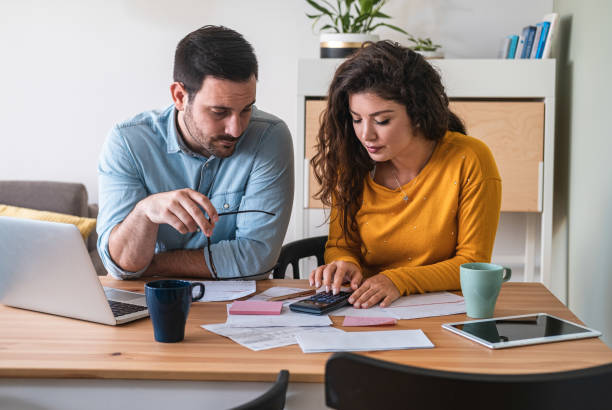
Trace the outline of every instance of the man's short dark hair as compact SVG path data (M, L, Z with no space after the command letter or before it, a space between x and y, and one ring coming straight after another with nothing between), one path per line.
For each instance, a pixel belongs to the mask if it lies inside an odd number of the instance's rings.
M253 75L257 80L258 72L258 64L252 45L239 33L227 27L207 25L190 33L180 41L176 49L174 64L174 81L182 83L189 95L190 102L200 89L206 76L212 76L218 78L239 82L248 81Z

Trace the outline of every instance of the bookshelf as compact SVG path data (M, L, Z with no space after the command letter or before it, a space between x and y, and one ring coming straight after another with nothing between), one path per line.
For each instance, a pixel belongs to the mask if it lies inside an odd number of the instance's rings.
M555 59L532 60L486 59L442 59L429 61L439 69L453 109L464 121L470 135L483 139L492 150L502 177L502 213L524 214L524 246L522 254L507 256L496 262L522 265L524 281L539 280L549 287L553 279L551 270L552 254L552 233L554 141ZM303 59L298 62L298 114L295 156L296 172L295 217L297 238L326 234L325 211L312 195L317 189L309 162L314 150L313 143L319 124L319 114L325 105L325 95L333 74L342 59ZM503 225L503 214L497 236L498 243L511 227ZM539 270L536 263L539 250ZM565 278L553 278L557 283Z

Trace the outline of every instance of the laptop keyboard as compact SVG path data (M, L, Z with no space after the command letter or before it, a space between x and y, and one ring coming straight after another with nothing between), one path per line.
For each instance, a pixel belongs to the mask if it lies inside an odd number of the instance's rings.
M112 300L108 300L110 306L114 316L117 317L136 312L142 311L147 309L147 307L138 305L121 302L114 301Z

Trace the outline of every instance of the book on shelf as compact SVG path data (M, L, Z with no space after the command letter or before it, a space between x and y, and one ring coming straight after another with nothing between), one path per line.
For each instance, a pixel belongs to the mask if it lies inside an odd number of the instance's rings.
M522 51L524 47L524 40L525 40L522 34L519 37L515 54L515 59L520 59L522 54Z
M530 58L531 52L536 31L536 27L531 25L523 28L522 34L524 41L522 52L520 58L525 59Z
M513 35L506 37L510 39L509 49L505 57L506 58L510 59L514 59L515 57L516 52L519 39L519 36L515 35Z
M507 57L510 45L510 38L508 37L504 37L501 44L498 55L498 58L504 59Z
M534 41L535 56L531 58L541 59L543 54L545 43L548 37L549 29L551 23L544 21L536 24L541 28L541 32L537 42ZM538 44L536 48L536 43ZM534 53L531 54L534 55Z
M558 13L550 13L543 16L542 20L534 25L529 25L524 27L519 35L510 35L504 38L499 51L499 58L516 59L543 59L550 58L552 43L559 18Z
M533 59L537 58L536 57L538 44L539 43L542 32L542 27L540 24L536 24L536 30L534 35L530 54L529 54L528 58Z
M548 32L542 53L541 58L550 58L552 42L553 38L555 34L556 24L557 26L559 16L558 13L552 13L546 14L543 18L543 22L548 22L549 24Z

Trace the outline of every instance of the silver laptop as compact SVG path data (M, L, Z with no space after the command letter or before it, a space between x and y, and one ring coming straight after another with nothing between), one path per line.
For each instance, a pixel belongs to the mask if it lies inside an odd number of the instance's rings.
M142 294L103 287L100 283L80 232L74 225L0 216L0 303L10 306L111 325L121 324L148 316L145 298Z

